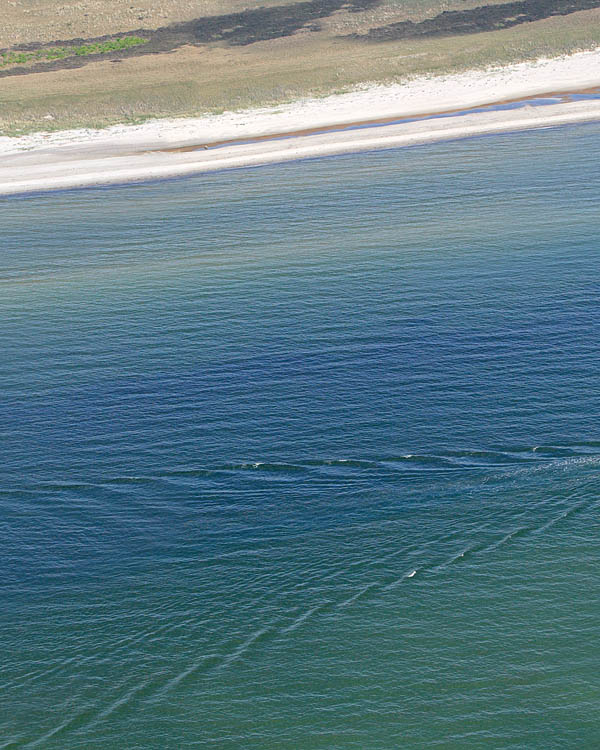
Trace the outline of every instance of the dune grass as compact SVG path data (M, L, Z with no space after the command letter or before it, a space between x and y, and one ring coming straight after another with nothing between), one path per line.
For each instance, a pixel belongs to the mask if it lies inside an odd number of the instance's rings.
M13 65L21 65L33 62L50 61L74 57L81 57L123 50L144 44L148 41L138 36L127 36L111 40L74 46L61 46L45 48L32 51L7 51L0 54L0 69Z

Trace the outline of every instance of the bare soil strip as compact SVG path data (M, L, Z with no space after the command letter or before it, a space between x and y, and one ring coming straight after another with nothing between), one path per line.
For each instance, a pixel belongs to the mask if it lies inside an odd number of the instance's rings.
M383 42L445 36L465 35L510 28L519 25L556 16L563 16L583 10L590 10L600 7L600 0L519 0L511 3L485 5L470 9L456 11L445 11L432 18L426 19L418 23L403 21L372 29L365 35L352 35L352 38L373 42Z

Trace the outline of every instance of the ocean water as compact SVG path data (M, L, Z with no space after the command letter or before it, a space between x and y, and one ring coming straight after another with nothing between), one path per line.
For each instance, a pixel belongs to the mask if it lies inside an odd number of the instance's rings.
M598 647L600 612L600 218L599 125L594 124L243 170L162 183L58 193L0 200L0 394L1 472L0 749L137 750L207 748L222 750L328 750L596 748L600 743L600 677Z

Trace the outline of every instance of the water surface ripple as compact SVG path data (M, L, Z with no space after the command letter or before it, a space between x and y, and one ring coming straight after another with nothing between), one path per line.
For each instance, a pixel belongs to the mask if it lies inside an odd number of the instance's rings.
M600 145L600 125L588 125L230 172L149 185L69 192L0 200L0 376L2 625L0 748L82 749L387 750L394 748L584 748L598 745L600 693L596 651L599 610L600 414L600 337L598 247L600 177L593 157Z

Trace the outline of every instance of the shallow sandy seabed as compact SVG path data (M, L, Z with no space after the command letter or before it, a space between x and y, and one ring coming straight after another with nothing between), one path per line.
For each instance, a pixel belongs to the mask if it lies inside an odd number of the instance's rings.
M308 134L300 132L338 125L468 109L481 105L550 93L568 93L600 85L600 48L563 57L449 76L415 79L404 84L366 86L349 93L299 101L275 107L194 118L157 120L136 126L116 126L103 130L79 130L35 134L13 138L0 136L0 195L154 179L320 156L402 146L493 133L596 120L600 120L600 100L564 101L544 106L461 114L451 117L427 119ZM169 150L194 145L198 150ZM214 146L218 142L229 140L238 142ZM273 136L259 141L250 140L262 136Z

